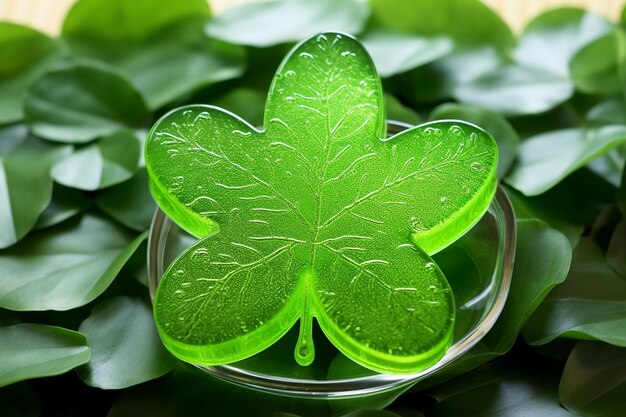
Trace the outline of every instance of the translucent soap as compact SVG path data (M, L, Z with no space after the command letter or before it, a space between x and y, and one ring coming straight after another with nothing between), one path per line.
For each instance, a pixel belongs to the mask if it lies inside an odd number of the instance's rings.
M359 364L380 372L411 373L431 366L443 356L451 343L455 316L454 297L444 275L431 256L463 235L486 212L496 189L497 146L489 134L477 127L461 121L439 121L421 125L386 139L386 120L380 79L366 50L352 36L323 32L294 47L278 69L268 95L262 131L225 110L205 105L186 106L168 113L155 124L146 143L146 162L153 196L163 211L185 230L201 239L182 253L164 273L155 297L154 316L162 341L172 353L183 360L204 365L226 364L247 358L272 345L298 322L300 333L293 353L301 365L309 365L316 357L311 325L315 318L324 334L341 352Z

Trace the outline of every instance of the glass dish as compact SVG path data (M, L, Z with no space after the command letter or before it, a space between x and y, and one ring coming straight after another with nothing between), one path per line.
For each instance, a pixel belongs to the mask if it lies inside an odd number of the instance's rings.
M305 367L298 365L293 358L298 329L297 325L272 347L246 360L230 365L197 367L210 374L227 381L263 391L292 396L324 398L346 398L375 394L413 384L446 367L477 344L492 327L502 310L510 287L516 238L515 220L513 210L504 190L499 186L490 208L480 221L459 240L433 257L452 285L457 307L454 342L445 355L438 363L418 373L405 375L380 374L361 367L337 351L327 340L319 328L315 328L316 359L312 365ZM156 210L151 227L148 245L149 293L153 298L162 273L178 254L196 240L177 227L160 209ZM403 123L388 121L388 132L394 134L411 127Z

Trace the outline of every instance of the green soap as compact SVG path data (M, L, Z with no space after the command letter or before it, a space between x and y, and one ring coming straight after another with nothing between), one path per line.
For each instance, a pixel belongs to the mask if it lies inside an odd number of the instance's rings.
M315 354L311 331L313 317L334 346L356 362L379 372L412 373L431 366L441 358L451 344L455 317L454 298L447 280L430 256L453 242L478 221L490 205L496 186L497 147L492 137L480 128L460 121L439 121L418 126L387 139L381 83L370 57L359 42L345 34L323 33L304 41L292 49L278 69L268 95L262 131L230 113L217 107L198 105L182 107L164 116L151 130L146 146L146 161L153 195L163 211L182 227L202 239L184 251L163 275L154 303L154 316L162 341L175 356L192 363L214 365L236 362L271 346L299 320L300 334L294 356L301 365L311 364Z

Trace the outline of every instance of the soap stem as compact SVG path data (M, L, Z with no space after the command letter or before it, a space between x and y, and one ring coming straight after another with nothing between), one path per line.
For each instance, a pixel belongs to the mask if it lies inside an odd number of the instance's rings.
M308 366L313 362L315 355L315 351L312 332L312 324L313 318L310 309L310 298L309 294L310 286L310 281L314 279L314 271L308 270L303 271L305 289L303 299L303 310L299 321L300 326L298 339L295 350L295 358L298 364L302 366Z

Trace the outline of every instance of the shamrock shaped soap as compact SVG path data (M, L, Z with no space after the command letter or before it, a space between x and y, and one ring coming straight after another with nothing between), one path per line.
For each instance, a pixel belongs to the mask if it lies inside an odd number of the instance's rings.
M430 256L456 240L480 219L489 206L496 187L497 146L491 136L475 126L455 120L427 123L386 139L386 123L380 79L367 52L355 38L339 33L322 33L295 46L278 69L268 94L263 129L259 130L228 111L202 104L178 108L159 120L149 134L145 155L152 193L162 210L184 229L202 239L184 251L164 273L154 301L154 316L162 341L174 355L189 362L207 365L225 364L244 359L269 347L299 321L300 335L294 352L297 362L305 366L313 361L312 321L315 317L326 336L339 350L359 364L380 372L405 373L421 370L439 361L451 343L455 316L454 298L447 280Z

